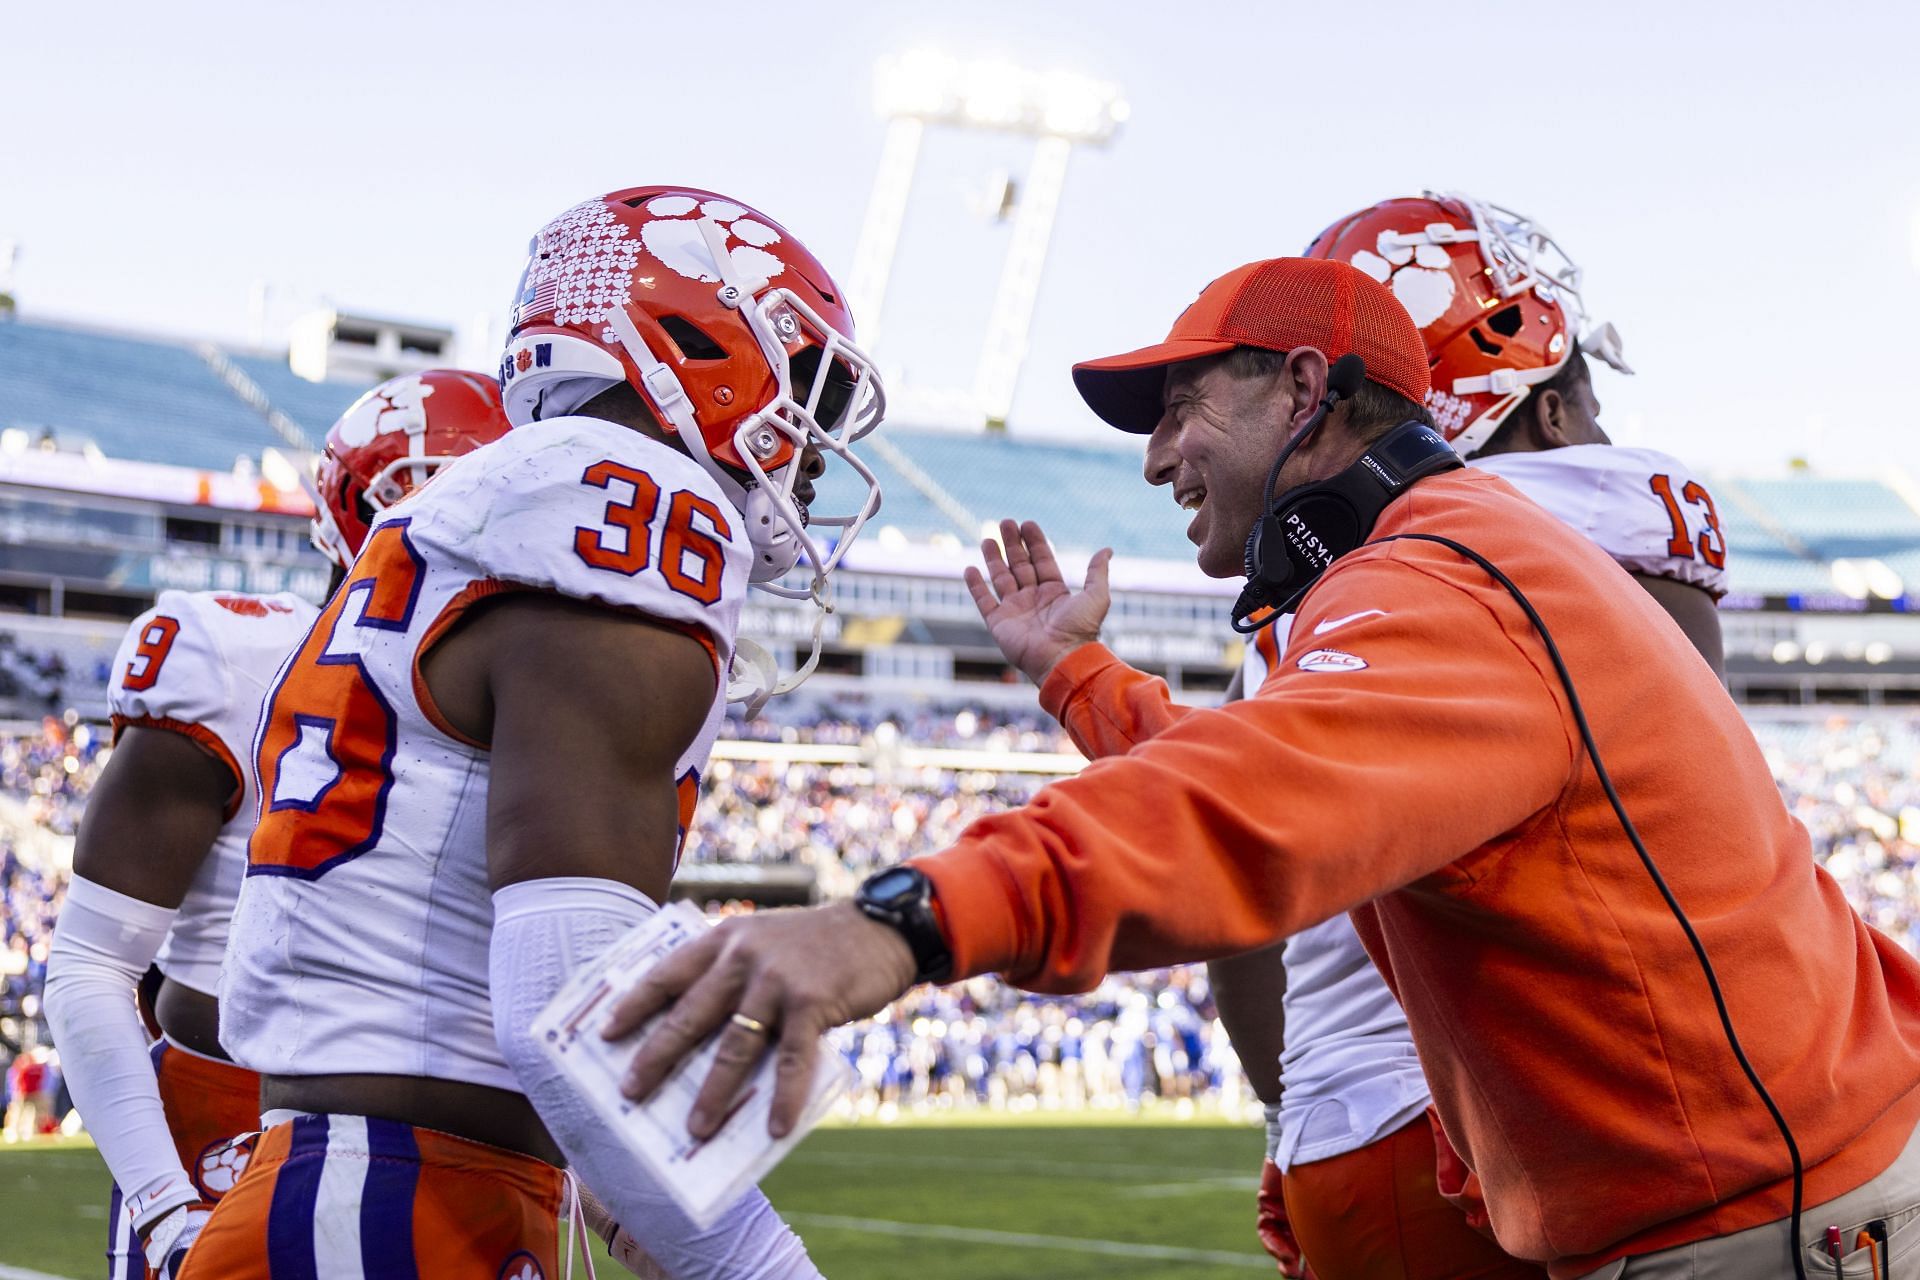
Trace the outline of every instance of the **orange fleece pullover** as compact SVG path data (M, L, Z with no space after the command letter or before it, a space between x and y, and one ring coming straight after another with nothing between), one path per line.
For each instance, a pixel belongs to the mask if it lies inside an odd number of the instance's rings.
M1255 696L1215 711L1174 707L1163 684L1089 644L1059 664L1041 694L1094 762L1022 808L977 821L952 848L918 862L932 879L959 976L995 971L1037 991L1083 991L1110 969L1138 969L1236 954L1346 911L1405 1009L1448 1136L1481 1177L1500 1244L1569 1278L1613 1260L1780 1219L1789 1211L1785 1146L1729 1051L1696 960L1605 801L1544 646L1515 602L1478 567L1437 544L1403 541L1367 547L1337 562L1301 603L1284 659ZM1374 537L1418 531L1450 537L1486 555L1523 589L1554 634L1625 807L1709 951L1745 1049L1789 1121L1804 1157L1808 1206L1857 1188L1891 1163L1920 1119L1920 964L1862 921L1813 858L1738 710L1677 627L1605 554L1490 474L1467 469L1427 480L1386 510Z

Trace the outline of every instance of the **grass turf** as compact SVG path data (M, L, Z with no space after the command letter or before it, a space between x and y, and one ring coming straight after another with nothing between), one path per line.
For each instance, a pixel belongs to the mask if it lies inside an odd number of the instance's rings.
M837 1280L1096 1280L1219 1280L1274 1272L1253 1237L1252 1218L1262 1139L1258 1127L1102 1115L1011 1120L987 1114L955 1122L823 1127L765 1182L770 1197L801 1233L824 1274ZM82 1280L101 1276L109 1179L92 1146L82 1143L0 1147L0 1263Z

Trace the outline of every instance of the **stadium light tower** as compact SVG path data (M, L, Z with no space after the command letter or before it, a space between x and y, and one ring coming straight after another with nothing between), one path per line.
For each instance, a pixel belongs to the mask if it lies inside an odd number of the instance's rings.
M9 316L18 308L14 281L19 255L18 241L0 236L0 318Z
M1023 360L1043 269L1073 145L1106 146L1130 112L1117 86L1069 71L1034 72L1001 60L962 61L937 52L921 50L882 58L875 69L875 106L890 122L850 277L849 301L869 350L877 336L882 305L906 214L922 136L928 124L1033 137L1035 148L1015 212L1012 233L970 397L990 428L1004 428Z

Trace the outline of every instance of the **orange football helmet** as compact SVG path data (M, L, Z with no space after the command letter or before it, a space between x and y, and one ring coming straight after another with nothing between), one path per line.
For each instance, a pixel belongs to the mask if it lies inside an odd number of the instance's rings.
M1388 200L1342 218L1315 238L1304 256L1344 260L1390 287L1421 329L1431 364L1431 390L1426 403L1439 429L1463 456L1472 456L1537 385L1551 379L1565 366L1576 345L1624 374L1633 372L1622 359L1619 335L1610 324L1588 328L1581 290L1581 270L1546 230L1527 216L1462 194L1425 192L1421 197Z
M498 386L483 374L436 369L393 377L356 400L329 430L311 487L316 509L311 532L312 543L337 566L345 569L357 555L376 517L454 458L501 437L510 427L502 409Z
M881 501L877 479L849 447L880 423L885 392L872 362L853 344L853 322L837 286L815 257L783 227L739 201L691 188L651 186L625 189L575 205L548 224L532 241L499 373L508 417L517 425L571 413L609 386L623 381L633 386L744 516L755 557L751 582L789 598L824 598L827 577ZM827 517L807 510L793 495L801 470L792 463L809 444L845 463L866 486L852 512ZM806 588L785 588L779 580L804 559L813 577ZM823 547L809 530L834 529L834 543Z

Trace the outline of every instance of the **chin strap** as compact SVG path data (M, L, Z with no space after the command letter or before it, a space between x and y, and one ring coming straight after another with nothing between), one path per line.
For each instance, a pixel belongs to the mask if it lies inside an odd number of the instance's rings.
M729 674L726 697L729 703L745 703L744 714L749 719L756 718L770 698L792 691L809 678L816 668L820 657L825 619L833 612L828 581L824 576L815 576L809 596L815 608L811 632L811 650L806 660L786 677L779 676L778 663L765 647L748 637L737 637Z

